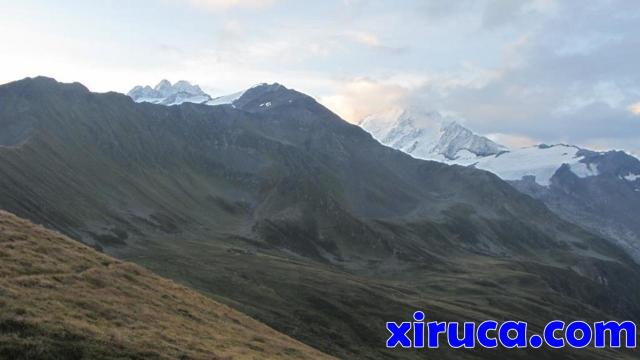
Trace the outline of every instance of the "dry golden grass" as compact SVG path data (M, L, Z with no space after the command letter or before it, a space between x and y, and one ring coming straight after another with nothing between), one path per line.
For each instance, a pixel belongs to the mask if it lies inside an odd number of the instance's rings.
M59 234L28 222L8 213L0 211L0 358L18 357L33 359L98 359L119 358L198 359L321 359L329 357L270 328L232 309L173 282L162 278L136 265L116 260Z

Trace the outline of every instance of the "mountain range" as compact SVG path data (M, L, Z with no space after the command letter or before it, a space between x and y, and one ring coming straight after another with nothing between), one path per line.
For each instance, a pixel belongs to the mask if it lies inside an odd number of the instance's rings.
M621 246L640 263L640 222L636 219L640 211L640 160L622 151L594 151L571 145L561 144L548 145L544 144L516 149L510 149L468 129L455 120L435 112L429 112L412 109L396 109L366 117L358 123L382 143L405 152L417 158L467 166L490 171L511 184L520 191L542 201L554 212L567 220L591 230Z
M492 172L510 183L520 191L541 200L556 213L564 218L587 228L621 246L640 263L640 224L634 215L640 213L640 161L631 155L620 151L603 152L590 150L567 144L540 145L517 149L510 149L464 127L458 120L435 111L395 108L385 112L366 116L358 124L382 143L407 153L417 158L474 167ZM136 101L145 101L167 105L191 102L212 105L231 104L242 96L243 92L213 99L207 94L208 101L202 101L203 90L184 81L179 81L173 88L178 89L191 89L176 102L175 91L165 91L160 100L138 96L139 85L128 94ZM170 83L163 79L155 89L170 89Z
M540 331L547 321L561 318L565 320L640 319L640 267L622 247L561 217L540 202L491 173L476 168L422 160L382 144L360 127L345 121L310 97L279 84L254 86L220 105L186 102L172 106L135 100L119 93L94 94L80 83L65 84L46 77L29 78L0 86L0 208L60 232L120 260L133 262L242 312L303 343L335 357L366 359L408 359L425 357L424 351L397 351L384 348L387 321L404 321L417 309L426 311L430 319L465 321L520 319L529 321L531 331ZM429 354L440 359L633 359L633 354L604 349L574 350L530 349L516 352L484 350L464 351L441 348ZM463 146L492 151L493 143L471 139ZM456 150L442 145L442 156L456 156ZM148 280L131 273L133 279L143 283ZM467 133L454 128L450 134Z
M181 80L174 84L163 78L155 87L145 86L137 86L130 90L127 95L137 102L142 102L165 105L167 106L178 105L184 103L191 103L211 105L217 105L230 104L241 96L244 92L240 92L224 96L213 98L207 94L197 85L193 85L187 81Z

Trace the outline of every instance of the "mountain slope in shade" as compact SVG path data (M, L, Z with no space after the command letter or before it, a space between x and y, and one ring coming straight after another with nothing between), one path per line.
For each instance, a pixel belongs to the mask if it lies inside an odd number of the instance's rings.
M640 160L623 152L596 152L565 144L532 146L518 149L508 149L472 132L456 123L449 122L437 112L425 112L402 110L394 110L383 114L369 116L361 121L360 125L384 144L403 151L418 158L471 167L489 171L508 181L519 190L540 200L565 219L585 227L609 239L626 249L640 263L640 224L636 218L640 211Z
M223 358L246 359L327 359L331 358L280 333L226 306L211 300L189 289L157 276L138 266L108 257L62 235L0 211L0 359L206 359Z
M524 193L541 200L552 210L566 219L582 226L611 240L629 252L637 262L640 262L640 223L637 218L640 213L640 160L622 151L597 152L580 149L572 162L565 163L553 173L547 186L540 185L533 177L525 177L520 180L509 181L511 184Z
M384 348L386 321L405 321L416 308L428 311L430 319L447 320L526 319L537 332L548 319L640 319L640 269L621 249L588 232L557 217L543 205L486 171L420 160L380 144L358 126L347 123L308 96L275 83L249 89L230 106L207 106L187 103L171 107L135 102L120 93L94 94L79 84L64 84L38 77L0 86L0 129L18 124L26 130L6 139L19 145L0 148L0 206L81 240L121 259L130 260L194 288L324 352L345 359L423 359L425 351L395 351ZM440 359L578 359L573 350L505 352L481 351L465 352L441 348L432 355ZM579 352L580 359L621 359L625 354L593 349Z

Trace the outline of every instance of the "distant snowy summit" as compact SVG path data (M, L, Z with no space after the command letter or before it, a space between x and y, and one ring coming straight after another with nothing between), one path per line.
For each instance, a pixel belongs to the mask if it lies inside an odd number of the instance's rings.
M452 117L442 115L438 112L428 112L416 110L400 109L394 109L383 113L366 117L358 124L368 131L378 140L382 143L408 153L418 158L446 162L450 162L462 159L474 159L481 157L498 154L508 149L485 137L477 135L463 126Z
M144 102L167 106L179 105L185 103L192 103L212 106L229 105L234 108L241 108L247 111L271 111L285 104L290 104L301 98L309 97L294 90L289 89L279 83L260 83L243 90L228 95L213 97L206 93L198 86L183 80L172 85L168 80L163 80L153 88L149 86L135 86L127 95L136 102L140 103Z
M126 94L138 103L145 102L169 106L178 105L185 103L192 103L210 105L218 105L231 104L243 95L244 91L224 96L213 98L202 90L198 85L194 85L184 80L179 81L172 85L168 80L161 80L155 87L145 86L136 86Z
M576 176L582 178L598 175L600 171L598 159L608 154L591 151L574 146L561 144L553 145L540 145L518 149L510 149L472 131L450 116L443 116L440 112L403 109L394 109L383 113L368 116L361 120L359 125L370 133L381 143L407 153L417 158L474 167L492 172L505 180L513 181L533 178L538 185L548 186L555 173L564 165ZM622 169L618 175L622 180L634 181L640 177L640 171L634 168Z
M145 86L135 86L127 95L137 102L146 102L165 105L175 105L187 102L196 103L204 103L211 100L211 97L203 91L198 85L193 85L186 81L179 81L172 85L168 80L161 80L155 87Z

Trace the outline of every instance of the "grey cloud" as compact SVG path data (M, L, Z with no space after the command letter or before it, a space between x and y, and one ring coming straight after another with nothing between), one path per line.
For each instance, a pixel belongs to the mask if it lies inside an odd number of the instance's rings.
M563 2L557 13L536 24L513 18L523 9L500 1L489 4L483 18L484 25L499 26L511 21L513 29L527 35L527 43L517 49L518 61L496 70L501 75L480 86L458 86L443 93L437 89L438 84L429 84L413 94L413 101L456 112L463 116L473 128L486 133L506 133L529 136L544 142L567 141L582 145L609 142L612 148L624 144L634 150L640 148L640 117L633 115L628 109L630 104L640 101L640 40L637 36L640 31L640 12L623 1L590 3L578 2Z
M526 1L511 1L507 0L505 1L489 1L486 5L484 9L482 22L485 27L490 28L495 28L510 23L519 16L526 4Z

